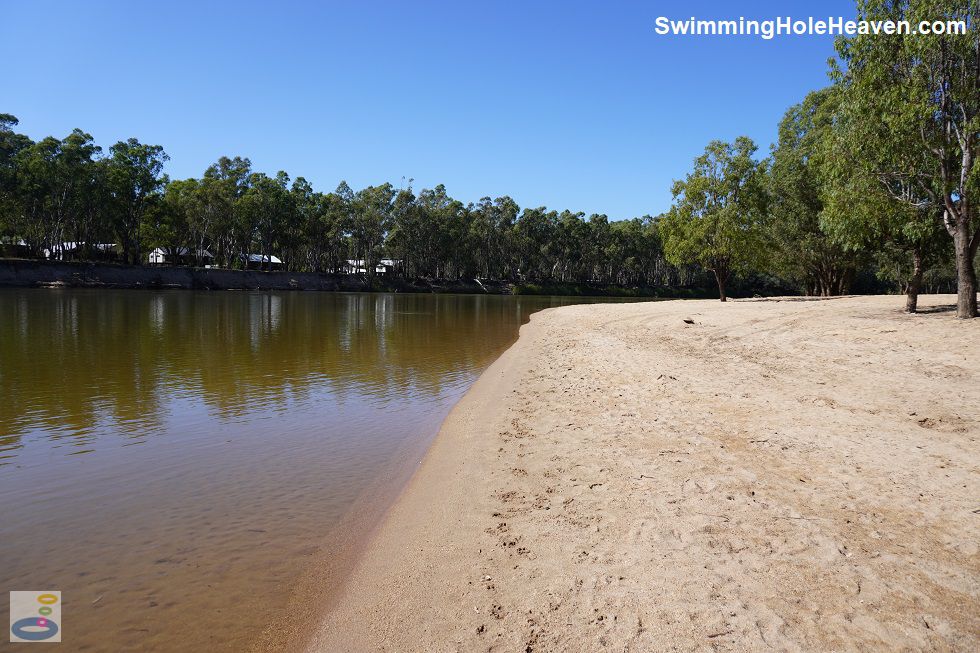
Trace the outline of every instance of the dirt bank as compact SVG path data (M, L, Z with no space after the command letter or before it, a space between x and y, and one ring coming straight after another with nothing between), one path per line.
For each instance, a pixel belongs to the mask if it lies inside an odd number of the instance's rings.
M360 292L370 291L391 292L501 294L510 294L511 286L502 282L450 281L424 281L412 282L397 278L388 279L380 277L370 280L358 275L337 275L306 272L273 272L162 266L135 266L101 263L78 263L0 259L0 287L81 287L228 290L306 290Z

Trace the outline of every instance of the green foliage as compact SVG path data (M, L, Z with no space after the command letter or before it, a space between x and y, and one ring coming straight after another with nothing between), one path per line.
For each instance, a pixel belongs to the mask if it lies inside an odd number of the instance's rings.
M780 123L778 139L767 170L769 199L766 234L771 250L770 266L773 272L802 286L808 295L837 295L846 293L857 270L866 260L865 243L842 243L821 226L827 211L828 196L837 182L832 173L832 158L837 150L833 142L836 127L835 114L839 105L839 95L833 87L808 94L803 102L790 108Z
M163 166L168 157L161 146L141 144L135 137L126 141L117 143L109 149L109 158L105 160L105 187L108 192L110 218L112 229L117 241L121 243L125 260L134 263L140 263L140 231L144 220L160 201L160 192L164 185Z
M0 114L0 242L13 239L19 228L17 195L18 189L18 172L17 159L19 152L33 144L27 136L16 133L13 129L18 123L17 118L9 114Z
M364 267L369 278L375 274L376 265L382 257L385 236L390 226L395 197L395 190L389 182L378 186L370 186L355 193L350 201L351 221L350 225L351 242L356 259L364 261Z
M58 250L65 241L92 243L99 242L107 231L104 223L96 219L108 200L106 163L98 157L102 150L94 145L91 136L77 129L63 139L49 137L21 148L13 158L15 184L10 193L15 207L7 223L15 236L24 240L35 253L39 254L45 249Z
M725 288L732 274L761 264L767 257L761 229L766 200L760 165L752 158L757 148L750 138L741 136L732 144L713 140L694 162L694 170L684 179L673 184L674 207L660 220L660 231L668 261L676 265L696 263L715 274L721 299L726 300Z
M916 26L921 20L964 20L969 27L965 35L856 35L838 39L837 48L841 61L831 71L844 96L841 133L844 150L851 155L858 170L879 187L873 196L889 217L878 224L866 218L854 220L856 236L879 228L905 241L929 240L928 220L937 220L951 237L955 251L958 280L958 316L973 317L976 313L976 275L973 262L980 244L976 163L980 150L980 6L971 0L858 0L859 18L905 20ZM904 204L915 210L904 210L882 202L883 196ZM856 180L857 188L871 186L866 179ZM840 190L841 195L853 197L846 184ZM845 236L852 229L839 229Z

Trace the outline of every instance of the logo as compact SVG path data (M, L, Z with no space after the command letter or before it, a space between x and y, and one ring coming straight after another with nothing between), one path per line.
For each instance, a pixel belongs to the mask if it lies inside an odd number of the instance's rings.
M61 642L61 591L10 591L10 642Z

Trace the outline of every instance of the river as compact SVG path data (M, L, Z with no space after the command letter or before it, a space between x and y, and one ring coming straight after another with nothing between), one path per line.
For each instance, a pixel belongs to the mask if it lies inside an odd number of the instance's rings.
M383 294L4 289L0 293L0 611L7 614L7 590L61 590L63 642L72 650L241 650L278 641L277 629L303 628L411 474L448 411L485 367L515 340L520 325L537 309L584 301L565 298Z

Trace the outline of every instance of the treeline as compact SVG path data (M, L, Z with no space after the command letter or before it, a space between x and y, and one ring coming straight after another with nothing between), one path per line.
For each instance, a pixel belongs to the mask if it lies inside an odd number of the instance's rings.
M416 192L411 188L397 189L388 183L355 191L343 182L332 192L319 192L301 176L292 181L284 171L272 176L253 171L249 159L222 157L198 178L170 181L162 171L167 157L162 147L129 139L102 151L87 133L77 129L63 139L49 137L36 142L15 132L16 118L3 114L0 123L0 234L7 243L20 242L32 257L56 250L62 242L81 243L73 253L80 258L102 258L98 243L115 243L124 262L145 264L149 250L160 247L174 261L182 251L191 263L213 262L221 267L244 267L255 253L262 266L270 266L276 256L287 270L344 273L356 268L371 276L382 260L394 261L392 272L411 278L465 279L484 278L542 282L573 282L643 286L687 285L698 273L694 268L667 264L654 221L648 217L610 223L606 216L520 207L508 196L465 204L449 196L442 185Z
M858 272L871 267L907 292L906 309L915 312L919 290L937 277L954 279L958 295L957 316L967 318L977 316L976 260L980 236L980 165L980 38L977 1L900 0L893 2L858 0L859 20L964 20L969 28L966 35L857 35L836 40L838 60L831 62L831 87L811 93L784 115L771 156L761 161L755 159L756 145L747 137L709 144L686 178L673 184L674 207L659 223L667 259L676 264L698 264L713 272L722 300L732 275L762 268L800 285L807 294L846 294Z

